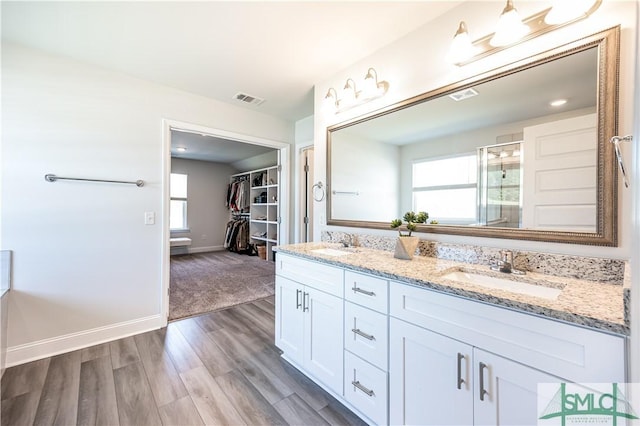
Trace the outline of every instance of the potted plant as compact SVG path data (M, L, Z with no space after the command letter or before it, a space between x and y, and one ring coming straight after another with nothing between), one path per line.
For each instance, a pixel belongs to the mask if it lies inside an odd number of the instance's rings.
M429 216L427 212L421 212L417 213L410 211L405 213L402 219L395 219L391 221L391 229L398 229L399 236L396 244L394 257L401 259L411 260L412 259L419 242L419 238L411 235L417 228L417 224L424 223L426 222ZM403 222L407 222L404 226L405 230L402 230Z

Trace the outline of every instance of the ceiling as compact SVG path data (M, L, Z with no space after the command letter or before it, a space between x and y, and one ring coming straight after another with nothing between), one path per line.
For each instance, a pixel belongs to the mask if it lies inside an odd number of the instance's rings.
M68 2L1 1L3 39L106 68L210 98L259 111L292 121L313 115L313 84L329 77L458 5L461 1L276 1L139 1L117 2L72 1ZM261 105L251 105L232 99L239 92L266 99Z
M222 163L229 164L237 162L241 160L257 156L274 150L273 148L247 143L237 142L211 136L172 130L171 135L171 156L175 158L179 158ZM178 151L178 148L184 148L187 150L183 152Z

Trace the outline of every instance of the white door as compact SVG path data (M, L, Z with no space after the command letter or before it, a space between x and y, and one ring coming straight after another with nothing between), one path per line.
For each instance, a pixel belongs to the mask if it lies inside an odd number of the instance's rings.
M474 348L474 373L475 377L474 396L474 425L538 425L538 419L542 414L538 412L538 383L560 383L561 379L496 355Z
M523 227L527 228L584 232L596 232L597 174L597 118L594 113L582 116L524 128L523 221Z
M275 301L276 305L275 332L275 345L282 350L290 360L301 365L303 361L303 340L304 336L303 317L303 310L304 286L280 276L276 276Z
M342 299L305 286L305 299L303 303L305 311L304 318L304 361L303 365L308 372L340 395L342 395L343 379L343 304Z
M389 367L390 385L390 424L435 425L473 425L473 395L471 359L473 347L394 318L390 318L390 363Z

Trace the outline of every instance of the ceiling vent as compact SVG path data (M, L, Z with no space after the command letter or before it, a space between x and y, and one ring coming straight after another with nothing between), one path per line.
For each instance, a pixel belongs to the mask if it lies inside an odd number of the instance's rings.
M468 88L454 93L449 95L449 97L456 101L459 101L473 97L478 95L478 92L472 88Z
M236 100L246 103L254 105L261 105L265 100L261 98L254 96L246 94L247 93L238 92L232 97Z

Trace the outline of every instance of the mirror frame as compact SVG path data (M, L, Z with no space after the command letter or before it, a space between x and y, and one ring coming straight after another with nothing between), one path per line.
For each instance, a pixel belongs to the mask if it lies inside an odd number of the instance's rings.
M389 223L368 221L334 219L331 214L331 138L333 132L407 108L473 86L497 79L515 73L594 47L598 48L598 84L597 105L598 129L597 224L595 233L488 227L474 227L455 225L419 225L417 233L428 233L552 242L604 246L617 246L618 236L617 222L618 206L618 184L614 148L609 139L617 134L618 120L619 41L620 37L620 25L592 35L467 79L421 94L353 119L327 127L326 134L327 152L326 175L327 189L327 225L379 229L390 229Z

